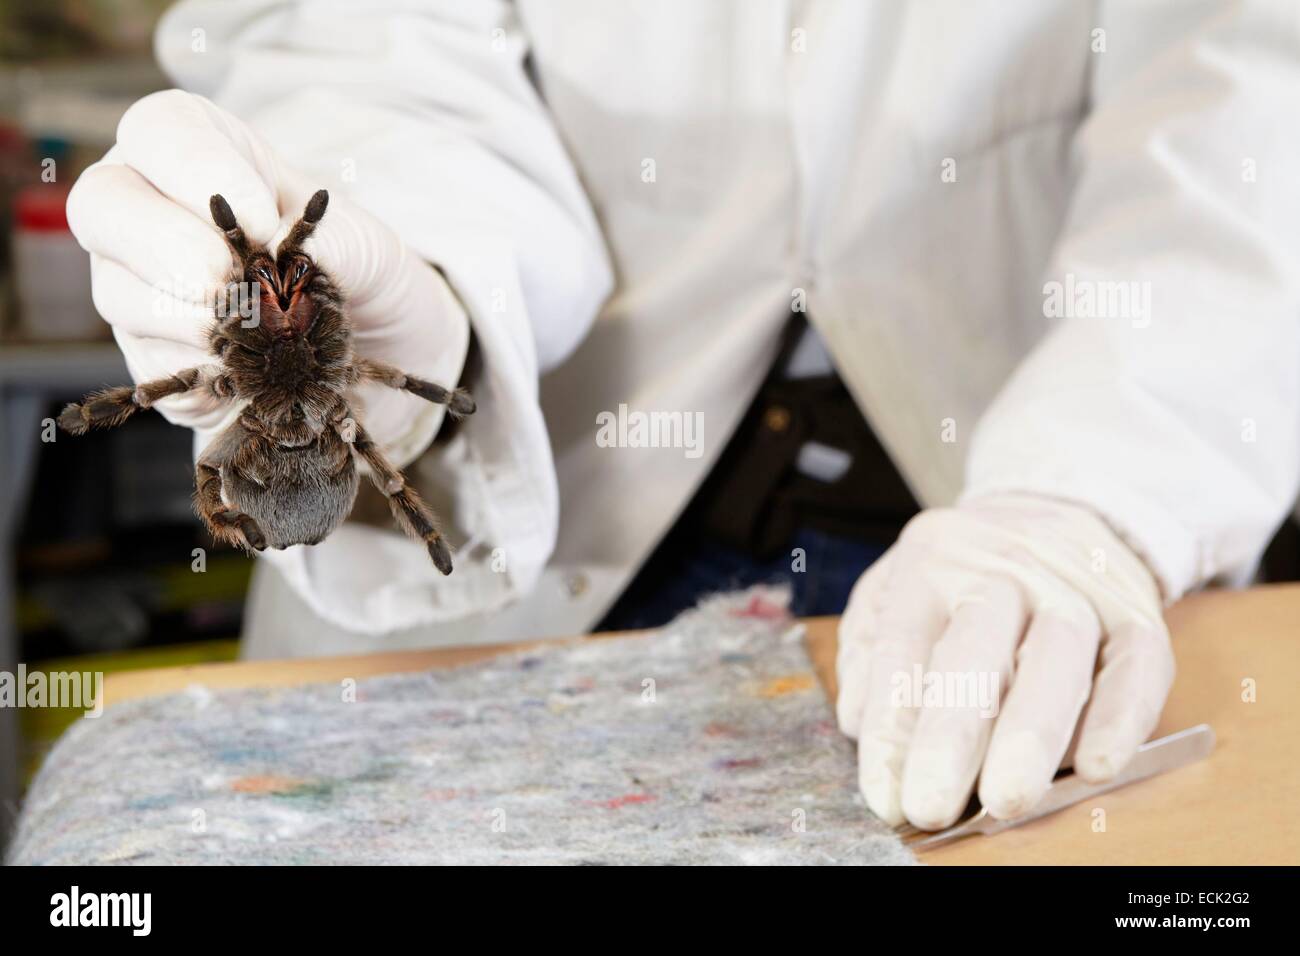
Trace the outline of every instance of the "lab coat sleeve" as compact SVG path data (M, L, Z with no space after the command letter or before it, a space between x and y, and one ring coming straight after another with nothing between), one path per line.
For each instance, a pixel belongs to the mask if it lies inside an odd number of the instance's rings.
M171 8L158 27L155 44L159 62L180 86L207 96L250 123L292 165L337 188L391 226L415 250L442 269L474 318L522 327L522 368L534 376L560 363L582 340L612 283L605 248L585 194L525 68L527 49L510 3L485 0L188 0Z
M251 125L285 161L328 189L341 191L395 231L411 249L439 269L465 312L482 353L482 373L472 382L477 411L453 445L420 466L443 475L459 528L473 536L457 556L455 576L439 579L416 544L386 532L347 526L314 548L292 548L266 555L314 611L357 632L376 632L477 616L534 589L553 550L558 532L559 488L538 395L539 375L563 361L585 336L613 283L607 252L587 198L526 69L527 49L510 3L485 0L188 0L169 10L156 32L156 54L178 85L207 96ZM479 554L508 555L504 574Z
M1071 149L1076 188L1044 285L1044 322L1055 326L1000 393L975 432L967 468L966 499L1001 491L1027 491L1086 503L1107 519L1147 562L1169 601L1212 579L1244 581L1296 497L1300 474L1300 192L1296 177L1300 145L1300 15L1290 2L1158 3L1125 1L1101 4L1093 55L1092 102Z

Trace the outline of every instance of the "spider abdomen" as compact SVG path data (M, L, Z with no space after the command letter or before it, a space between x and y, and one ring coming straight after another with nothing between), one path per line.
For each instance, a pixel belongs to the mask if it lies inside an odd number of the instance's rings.
M232 465L221 469L223 494L229 503L254 519L261 528L268 547L281 549L300 544L317 544L335 530L349 516L358 491L359 474L345 445L342 457L334 446L342 442L323 436L314 442L294 448L276 448L274 459L265 459L260 475L245 466Z

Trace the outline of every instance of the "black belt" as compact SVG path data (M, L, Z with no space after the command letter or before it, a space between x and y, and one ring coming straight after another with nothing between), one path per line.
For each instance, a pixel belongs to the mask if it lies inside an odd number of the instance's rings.
M785 347L722 455L679 523L757 557L771 557L786 548L795 529L805 526L888 545L920 507L837 374L790 380L782 375L789 353L806 327L802 316L796 316L786 333ZM851 463L833 482L803 473L796 465L801 450L809 441L847 453Z

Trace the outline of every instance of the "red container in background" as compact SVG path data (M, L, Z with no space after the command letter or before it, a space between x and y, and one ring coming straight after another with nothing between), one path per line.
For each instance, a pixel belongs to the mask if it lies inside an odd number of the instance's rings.
M12 248L14 277L18 304L17 327L21 338L33 340L97 340L107 336L107 326L96 316L91 297L91 278L88 254L78 245L68 227L66 208L68 189L60 185L40 184L22 188L14 199Z

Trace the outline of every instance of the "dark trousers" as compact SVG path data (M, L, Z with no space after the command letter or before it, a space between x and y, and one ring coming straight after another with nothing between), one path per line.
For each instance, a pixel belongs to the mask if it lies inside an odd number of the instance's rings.
M786 583L792 588L792 611L799 615L840 614L856 579L891 543L919 506L842 382L835 373L792 379L785 374L790 347L802 333L802 317L795 318L787 332L787 345L710 475L679 520L599 626L600 630L645 628L661 625L710 594L762 583ZM800 453L810 445L837 450L848 465L832 474L800 466Z
M789 551L769 558L760 558L714 541L698 541L693 548L659 550L598 626L597 630L634 630L661 626L708 595L760 584L788 585L792 594L791 612L799 617L842 613L852 588L863 571L882 554L886 546L811 528L800 528L791 536Z

